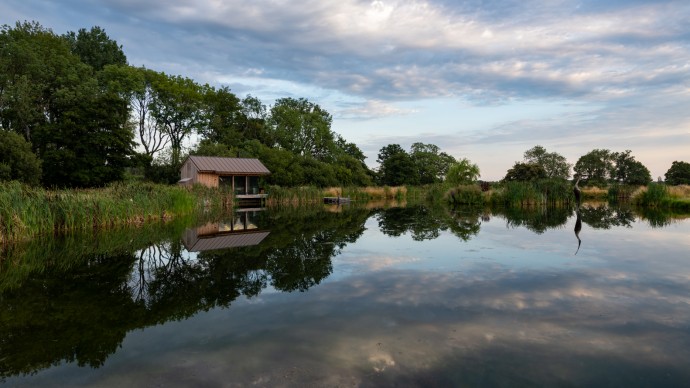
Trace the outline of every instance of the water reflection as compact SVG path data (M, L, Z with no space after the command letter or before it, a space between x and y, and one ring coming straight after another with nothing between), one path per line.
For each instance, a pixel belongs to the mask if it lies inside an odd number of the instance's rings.
M261 230L258 225L258 213L265 209L238 209L230 220L210 222L194 228L188 228L182 237L182 239L185 249L190 252L197 252L241 247L258 245L269 235L269 231Z
M180 225L166 226L154 234L155 243L141 230L117 232L80 239L74 236L59 240L48 240L10 249L3 261L0 306L2 313L0 336L0 377L31 373L63 361L98 367L117 349L127 333L135 329L187 318L216 307L227 307L240 296L255 296L269 286L281 291L304 291L319 283L332 272L331 258L363 233L368 211L355 209L344 214L333 214L317 211L283 212L267 214L239 212L231 221L207 224L183 232ZM231 241L224 250L219 244L202 244L201 240L241 236L232 232L252 234L252 243ZM184 249L183 241L187 241L197 253ZM232 225L228 234L223 225Z
M101 368L91 376L99 376L110 363L109 376L128 376L139 385L180 383L172 372L162 380L141 380L148 369L131 364L160 358L176 360L164 370L183 365L217 373L182 373L199 377L188 385L211 385L223 381L262 385L398 385L410 381L417 385L587 385L613 380L613 385L644 382L678 384L686 379L690 356L688 303L690 268L679 257L690 248L682 232L651 230L631 210L584 203L574 214L572 209L541 209L534 211L471 209L429 205L369 210L351 207L334 212L314 210L246 212L190 228L188 224L164 224L133 231L115 231L106 235L50 239L8 249L0 265L0 376L14 384L51 381L49 375L42 380L22 380L18 375L58 369L65 363ZM401 252L417 251L417 267L395 265L360 269L336 276L338 258L352 266L360 256L382 261ZM168 348L173 333L179 347L195 351L182 356ZM573 262L571 249L573 215L579 256ZM524 263L544 257L545 266L526 269ZM121 352L122 369L108 359ZM107 384L97 379L92 385L124 385L116 379ZM652 254L671 259L649 261ZM672 243L653 245L661 237ZM179 321L179 327L170 330L170 321ZM580 251L581 233L587 242ZM626 379L619 371L634 372ZM646 221L654 228L663 223Z
M379 211L376 216L380 230L388 236L396 237L409 233L415 241L432 240L438 238L441 232L448 231L464 241L468 241L473 236L479 233L482 219L488 217L483 209L475 208L450 208L439 205L422 205L413 207L391 208Z

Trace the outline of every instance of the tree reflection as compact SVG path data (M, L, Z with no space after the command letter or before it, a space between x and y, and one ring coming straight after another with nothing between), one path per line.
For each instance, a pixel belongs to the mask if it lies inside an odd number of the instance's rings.
M331 260L349 243L356 241L362 234L370 211L354 209L339 214L302 210L264 214L258 222L271 232L259 245L191 254L184 249L179 238L182 233L181 228L166 229L168 235L154 243L143 244L142 231L112 235L119 243L108 242L108 235L79 242L80 246L88 245L90 249L81 250L72 257L60 243L42 244L11 250L14 255L3 260L4 282L0 283L0 354L0 378L31 373L63 361L98 367L115 351L129 331L173 320L178 320L215 307L227 307L240 296L255 296L270 285L281 291L306 291L330 275L333 269ZM53 258L57 253L67 255L64 259L70 265L54 266L43 260L43 266L37 265L38 257ZM33 262L33 267L14 267L9 263L22 263ZM65 244L74 247L75 239L66 239Z
M506 218L507 226L512 228L523 227L536 233L541 234L550 229L563 227L574 212L570 207L545 207L527 208L507 207L509 208L492 209L492 213L496 215L501 215Z
M583 222L595 229L610 229L611 227L618 226L631 227L635 220L635 216L632 209L623 207L612 207L605 204L599 204L597 205L589 204L581 206L580 210Z
M475 208L450 208L440 205L418 205L413 207L401 208L392 208L379 211L376 216L380 230L387 235L397 237L409 233L414 241L432 240L439 237L441 231L449 231L464 241L468 240L479 232L481 226L482 210Z

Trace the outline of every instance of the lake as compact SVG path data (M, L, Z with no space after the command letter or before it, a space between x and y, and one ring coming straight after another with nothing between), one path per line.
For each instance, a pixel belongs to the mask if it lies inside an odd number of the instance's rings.
M641 214L603 204L584 204L582 209L496 210L453 209L439 205L378 208L321 206L310 208L238 212L218 220L178 220L166 224L41 240L5 248L0 273L0 377L7 386L364 386L689 386L690 377L690 219L658 213Z

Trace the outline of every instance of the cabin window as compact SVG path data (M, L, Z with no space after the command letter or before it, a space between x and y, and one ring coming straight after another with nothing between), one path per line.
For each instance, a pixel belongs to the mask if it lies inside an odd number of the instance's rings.
M247 178L249 182L248 189L248 194L259 194L260 189L259 188L259 177L257 176L251 176Z
M234 182L235 194L238 195L243 195L247 193L246 186L246 177L244 176L235 176L234 178Z
M232 177L224 176L219 176L219 187L223 188L224 189L231 190L232 186Z

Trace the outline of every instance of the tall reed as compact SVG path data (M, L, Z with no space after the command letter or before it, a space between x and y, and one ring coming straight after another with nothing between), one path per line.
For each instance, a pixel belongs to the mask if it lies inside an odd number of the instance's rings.
M492 191L489 200L492 204L496 205L526 207L542 205L547 205L551 206L560 205L566 205L574 202L573 186L566 180L551 179L532 182L505 182L497 189Z
M187 189L177 186L158 185L147 183L119 183L100 189L48 190L26 186L17 182L7 182L0 187L0 243L30 238L40 235L93 228L99 229L128 224L138 225L151 220L169 219L175 215L191 213L205 205L217 209L222 207L222 195L202 188Z

